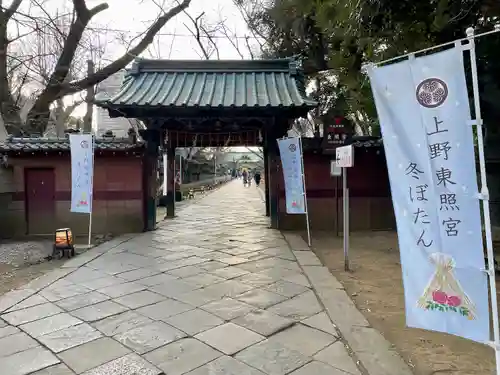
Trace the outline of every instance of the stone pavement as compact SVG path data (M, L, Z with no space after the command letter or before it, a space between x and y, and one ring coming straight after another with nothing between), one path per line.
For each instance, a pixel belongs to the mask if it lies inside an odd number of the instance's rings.
M339 283L298 236L288 235L269 229L261 197L256 187L244 188L241 181L235 181L210 194L194 205L185 206L174 220L163 222L158 231L116 238L66 262L64 266L0 298L0 374L5 375L75 375L184 375L404 375L412 373L382 336L375 331L358 311Z

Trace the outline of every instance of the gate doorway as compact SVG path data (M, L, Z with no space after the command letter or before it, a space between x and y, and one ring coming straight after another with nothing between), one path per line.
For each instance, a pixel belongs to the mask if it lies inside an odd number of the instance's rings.
M40 169L36 168L28 168L24 170L25 190L26 219L27 223L27 230L28 234L49 234L54 232L55 212L55 170L51 168Z
M167 218L175 218L175 148L189 148L255 146L263 146L266 207L266 213L270 218L271 227L278 228L280 178L279 153L276 140L285 136L296 118L307 117L308 112L318 106L317 102L307 97L304 84L305 80L299 61L294 59L236 61L224 60L182 61L137 59L128 72L118 93L111 97L103 92L95 97L95 104L108 110L110 117L136 118L142 120L146 127L140 134L146 142L146 156L143 162L145 186L155 185L147 199L147 230L154 230L156 226L156 210L157 172L160 147L166 156L166 194L164 198Z

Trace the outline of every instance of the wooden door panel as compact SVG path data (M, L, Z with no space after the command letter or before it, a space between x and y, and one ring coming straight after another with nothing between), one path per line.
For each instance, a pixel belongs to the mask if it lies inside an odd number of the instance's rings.
M26 204L28 227L28 234L49 234L54 232L55 228L55 173L54 169L25 169L25 184Z

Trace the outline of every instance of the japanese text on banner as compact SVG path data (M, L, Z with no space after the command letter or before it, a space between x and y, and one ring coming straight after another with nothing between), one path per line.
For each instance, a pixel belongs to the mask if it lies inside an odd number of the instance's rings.
M405 293L407 326L450 333L481 342L489 341L489 316L487 279L484 271L484 261L472 129L468 124L470 114L463 62L463 51L459 46L446 51L378 68L372 67L369 74L382 130L397 226Z
M93 155L94 151L93 136L90 134L70 134L71 169L72 182L71 193L71 212L80 213L92 213L93 173Z
M286 212L289 214L306 214L303 176L302 157L301 142L300 138L293 137L295 138L287 138L278 140L284 180L285 185L286 207Z

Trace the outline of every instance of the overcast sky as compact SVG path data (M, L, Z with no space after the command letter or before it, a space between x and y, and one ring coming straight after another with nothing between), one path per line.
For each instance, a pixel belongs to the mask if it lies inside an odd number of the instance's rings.
M103 46L104 52L101 61L96 61L97 67L102 66L117 58L126 52L127 44L123 40L129 41L133 38L141 35L162 11L157 4L163 5L163 9L169 10L174 4L176 0L86 0L89 8L104 2L109 5L109 9L103 11L94 17L88 27L87 34L96 39L95 43ZM246 45L245 37L251 35L244 21L232 0L193 0L187 11L194 19L203 13L204 25L208 28L223 21L232 37L233 42L237 42L240 47L238 52L223 33L219 32L215 35L215 39L219 53L221 59L241 59L240 52L246 58L250 58L250 54ZM187 15L181 13L169 22L156 37L154 42L142 56L148 58L177 59L202 59L201 51L195 39L190 33L186 25L192 28L192 22ZM72 10L71 0L24 0L19 10L20 14L43 15L45 11L53 17L57 14L63 14ZM84 116L85 106L80 106L73 112L73 116ZM12 23L8 25L15 36L17 33L16 24ZM257 44L254 39L249 39L254 48ZM43 10L35 6L36 3L43 4ZM11 1L4 1L4 6L7 7ZM70 103L74 100L69 96L66 101ZM216 59L216 53L211 58Z
M153 0L107 0L109 9L97 15L93 21L91 27L102 27L110 29L108 38L115 40L121 34L117 31L122 31L132 37L136 36L143 32L155 17L159 14L160 10ZM191 35L185 24L191 27L192 23L185 14L180 14L169 22L161 31L154 44L143 57L153 57L176 59L200 59L200 51L195 40ZM236 35L240 38L232 39L240 42L242 52L249 58L249 54L244 45L244 37L249 34L248 30L232 0L192 0L191 4L187 11L194 18L204 12L204 19L207 27L223 20L232 34ZM216 39L221 59L240 59L239 54L223 34L219 33ZM124 52L124 47L117 43L109 43L106 47L106 57L115 57ZM174 0L165 0L165 9L169 8L174 4ZM100 3L100 0L88 0L89 6Z
M164 4L164 9L170 9L176 0L104 0L110 7L95 16L89 25L87 34L97 39L95 43L103 46L104 54L101 61L96 61L97 67L104 65L122 55L127 49L127 42L143 33L161 12L157 4ZM169 21L157 36L154 42L142 56L148 58L179 59L202 59L201 51L195 39L191 34L186 25L192 28L192 22L187 15L182 13ZM203 13L204 25L209 28L223 20L229 33L233 36L232 40L238 43L245 58L251 58L245 43L245 36L250 35L245 23L238 10L231 0L193 0L187 11L194 19ZM240 54L222 32L217 32L215 39L219 53L221 59L241 59ZM72 9L70 0L45 0L44 7L51 15ZM41 11L27 8L32 4L31 0L24 0L20 11L32 14ZM87 0L88 8L92 7L103 2L103 0ZM84 114L84 107L80 106L73 114L80 117ZM258 44L254 39L249 39L254 47ZM211 58L216 59L216 53ZM73 99L68 98L68 104Z

